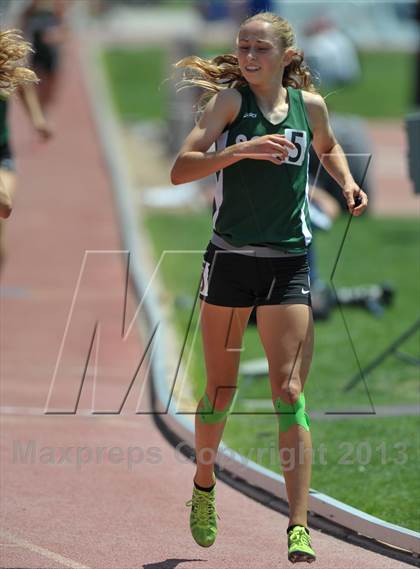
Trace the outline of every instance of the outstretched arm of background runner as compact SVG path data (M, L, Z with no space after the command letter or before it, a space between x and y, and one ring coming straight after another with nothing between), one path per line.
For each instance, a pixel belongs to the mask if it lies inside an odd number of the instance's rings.
M52 135L51 127L49 126L42 110L36 89L36 87L32 84L27 83L20 86L19 89L19 93L22 102L33 126L43 139L49 139Z
M203 115L200 120L187 137L177 157L171 172L171 180L173 184L180 184L190 182L210 175L245 158L268 160L276 164L281 164L288 154L288 148L293 149L294 145L281 135L268 135L256 139L235 144L221 150L213 152L207 152L210 147L222 133L224 128L234 120L240 110L241 102L241 96L235 89L225 89L210 100Z
M322 164L329 173L337 182L341 187L346 200L349 211L358 216L366 209L368 201L366 193L356 184L350 171L348 163L344 152L342 148L338 143L332 131L329 120L327 107L323 98L319 95L307 92L303 92L303 94L313 134L313 139L312 144ZM360 204L355 207L355 198L360 197Z

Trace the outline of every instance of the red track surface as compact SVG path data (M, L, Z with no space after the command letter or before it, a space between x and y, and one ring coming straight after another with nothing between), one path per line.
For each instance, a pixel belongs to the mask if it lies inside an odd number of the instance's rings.
M124 416L34 415L45 405L85 250L113 250L121 248L109 177L99 148L74 47L70 46L64 62L63 83L52 115L57 137L46 146L37 142L20 113L14 114L14 129L19 158L20 183L15 211L8 223L9 258L2 280L1 332L2 426L2 464L1 493L2 503L1 568L40 568L87 567L92 569L249 568L272 569L287 566L285 540L286 518L256 503L218 481L219 539L209 551L197 547L189 535L188 512L183 503L190 498L193 466L180 458L157 430L150 416L132 414L144 375L136 382ZM121 324L124 264L113 256L96 255L83 281L58 372L52 402L57 407L74 402L74 386L80 382L95 319L102 318L98 381L100 408L116 407L141 355L141 342L135 330L123 344L117 337ZM317 566L323 569L381 569L407 566L312 531L318 557ZM130 469L127 463L128 447L141 447L145 453L153 451L158 463L153 464L150 455ZM35 452L34 461L25 463L16 456L17 444L26 445L33 440ZM82 397L79 408L88 410L91 379L87 379L87 392ZM90 463L77 465L75 447L89 447L79 454L84 461L91 452ZM64 457L61 448L70 448L62 464L56 464Z

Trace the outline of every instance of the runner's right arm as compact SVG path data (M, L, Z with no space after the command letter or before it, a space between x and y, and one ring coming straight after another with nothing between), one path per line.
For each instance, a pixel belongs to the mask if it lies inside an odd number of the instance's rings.
M212 98L208 104L201 119L186 138L171 170L171 180L174 185L190 182L210 175L245 158L269 160L280 165L288 153L287 149L295 146L281 135L271 135L260 137L256 139L235 144L214 152L206 152L220 135L225 127L233 121L239 112L241 104L241 95L234 89L225 89Z

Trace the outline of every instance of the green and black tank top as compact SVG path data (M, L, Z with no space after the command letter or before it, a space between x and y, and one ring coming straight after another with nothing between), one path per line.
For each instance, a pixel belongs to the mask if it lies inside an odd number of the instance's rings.
M0 95L0 147L8 142L9 136L7 124L7 99Z
M287 161L280 165L264 160L244 159L216 173L217 182L213 208L213 227L215 236L236 247L255 245L295 254L303 254L311 241L311 234L308 203L308 182L309 148L312 140L312 136L301 91L288 87L288 114L279 124L272 124L262 113L257 104L255 96L249 86L238 88L242 98L241 108L233 123L227 126L216 142L216 151L234 144L269 134L283 134L295 144L296 150L290 152Z

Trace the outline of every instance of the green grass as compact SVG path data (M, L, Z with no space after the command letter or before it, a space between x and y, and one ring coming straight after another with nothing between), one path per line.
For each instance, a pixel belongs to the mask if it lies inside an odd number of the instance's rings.
M330 109L337 113L352 114L373 118L401 118L410 108L413 104L413 84L415 56L404 52L383 52L360 52L360 57L362 72L362 77L360 81L354 84L332 90L321 89L323 96L328 95L327 102Z
M416 469L419 421L416 417L394 418L373 417L331 421L313 421L312 428L315 449L325 444L329 464L314 464L312 487L388 521L419 531L420 524L415 508L413 494L419 493ZM419 232L416 220L362 218L353 220L336 274L336 286L349 286L387 281L396 288L395 302L380 319L363 310L346 308L344 312L362 365L366 365L415 321L419 296L419 277L411 268L418 266ZM165 254L160 276L174 300L173 316L180 338L184 338L191 312L188 302L193 299L197 289L201 263L201 253L188 251L204 251L209 238L210 214L205 212L198 214L175 214L149 213L146 217L146 226L152 236L157 259L165 250L186 252ZM335 311L328 321L316 323L316 343L313 363L305 390L310 410L346 410L369 406L369 397L363 382L349 393L344 393L343 388L357 368L339 312ZM271 414L252 413L247 407L247 415L236 414L229 419L224 436L225 443L274 471L280 471L275 449L275 423ZM411 404L419 401L418 369L389 356L366 380L374 405ZM192 349L193 357L189 374L196 399L201 396L205 381L202 347L200 337L193 341L198 322L195 310L183 360L185 364ZM321 274L328 280L346 223L344 218L337 222L331 232L318 235L317 243ZM244 411L244 399L271 399L268 378L249 380L240 377L237 412ZM264 356L255 327L249 326L245 334L242 361ZM404 344L403 351L418 356L419 334ZM407 443L407 458L403 465L399 465L398 443ZM353 445L352 464L342 464L346 449L345 443ZM371 459L367 465L363 464L366 452L371 452ZM258 452L258 448L272 449Z
M109 78L110 89L118 112L122 120L127 121L155 120L164 118L165 108L165 88L162 82L168 74L166 63L166 52L159 48L150 48L148 49L111 49L103 52L103 62Z
M413 323L418 316L418 301L420 292L418 254L420 243L420 235L417 220L362 219L354 219L337 269L334 282L336 286L351 286L370 283L388 282L396 289L394 305L386 310L382 318L374 318L366 311L348 308L344 312L361 365L365 366ZM358 370L339 314L336 310L332 319L317 326L317 340L319 349L314 358L313 381L307 393L318 407L323 400L325 405L343 407L347 405L368 404L366 389L361 381L358 387L344 397L342 391L347 380ZM375 404L385 404L391 402L409 403L418 399L418 374L416 369L404 364L394 357L390 357L367 378L368 388ZM345 219L341 219L330 233L319 234L318 243L321 274L329 277L340 239L344 231ZM408 341L403 349L413 354L418 354L419 338L418 333ZM319 388L328 390L320 394Z
M373 418L328 421L312 420L311 427L314 453L313 461L311 487L370 514L416 531L420 530L420 516L419 512L420 488L418 479L420 418L416 417L386 418L377 419ZM224 435L225 442L249 459L277 472L281 472L277 449L276 421L272 415L238 415L230 416Z

